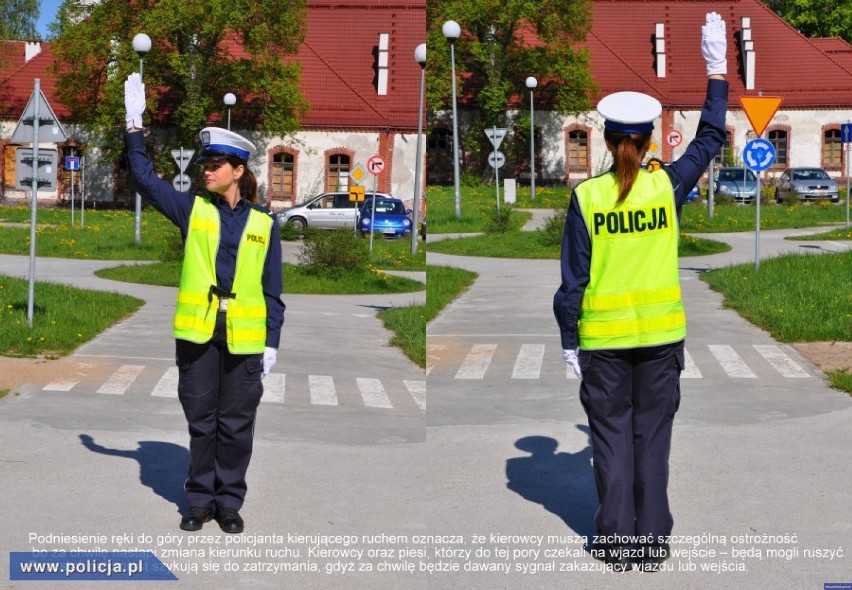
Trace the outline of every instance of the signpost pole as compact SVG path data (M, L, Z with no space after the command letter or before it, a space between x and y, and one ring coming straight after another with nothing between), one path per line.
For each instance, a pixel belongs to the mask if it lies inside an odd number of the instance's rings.
M36 238L37 208L38 169L39 129L39 113L40 79L35 79L34 88L33 137L33 160L31 186L31 216L30 239L29 272L27 318L29 328L33 326L34 296L35 270Z
M495 178L496 200L496 209L499 214L500 209L499 192L499 168L496 164L497 154L496 155L497 150L495 146L494 154L495 160L495 167L494 165L495 173ZM494 126L493 129L496 137L496 126Z
M756 194L755 198L756 208L756 223L755 246L755 270L759 270L760 256L760 223L761 187L761 172L756 172Z
M73 228L75 224L74 196L74 173L73 168L70 170L71 174L71 227Z
M378 174L374 174L373 192L373 196L371 204L371 212L370 235L370 253L372 256L373 250L374 231L376 204L377 200L376 196L377 190L377 184Z

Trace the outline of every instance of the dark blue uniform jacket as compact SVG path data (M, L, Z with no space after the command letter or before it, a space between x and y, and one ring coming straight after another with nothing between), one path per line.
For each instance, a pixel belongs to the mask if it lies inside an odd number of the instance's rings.
M242 198L233 210L224 199L203 189L186 193L178 191L154 172L152 162L146 150L142 131L125 134L130 174L135 187L141 196L178 227L185 242L188 229L190 215L196 193L209 195L218 206L220 218L220 244L216 260L216 274L219 288L230 291L233 284L238 247L252 207L269 215L269 211ZM268 250L263 270L262 282L267 311L267 347L278 348L285 307L282 301L281 254L278 224L273 220Z

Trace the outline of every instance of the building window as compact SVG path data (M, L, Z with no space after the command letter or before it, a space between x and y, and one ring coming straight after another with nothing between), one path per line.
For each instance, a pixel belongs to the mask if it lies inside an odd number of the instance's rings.
M567 159L569 168L579 168L586 169L588 165L588 135L587 131L581 130L573 130L568 132L567 137Z
M270 191L277 197L285 199L292 199L294 195L294 155L286 152L280 152L273 155L271 164L270 177Z
M735 166L736 164L733 154L732 138L732 134L730 131L726 131L726 137L725 144L723 144L714 159L714 164L721 167Z
M780 167L787 167L788 163L788 146L789 136L787 130L774 130L768 132L768 141L772 144L776 151L776 159L773 166Z
M842 151L841 134L839 129L829 129L824 132L822 153L823 159L823 168L840 168L842 163Z
M348 190L349 184L350 156L345 154L333 154L329 156L327 172L327 190L332 191Z

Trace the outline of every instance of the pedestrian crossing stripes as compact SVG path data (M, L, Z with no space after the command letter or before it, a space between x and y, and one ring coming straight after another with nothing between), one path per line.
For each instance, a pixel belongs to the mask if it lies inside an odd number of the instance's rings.
M291 396L286 396L288 384L287 375L280 373L272 373L263 378L264 390L260 403L273 404L298 403L298 397L309 397L310 405L329 406L337 406L342 405L338 396L339 389L349 387L344 380L325 375L307 375L307 396L298 391ZM354 382L362 405L370 408L391 409L395 407L392 399L397 399L401 392L420 410L425 410L426 382L417 380L402 380L403 387L396 387L391 395L381 380L373 378L355 378ZM121 365L95 390L97 394L116 395L134 394L141 387L139 378L146 370L151 371L144 365ZM148 395L157 398L177 398L178 380L179 373L177 367L169 367L159 377ZM70 392L82 384L82 379L73 379L69 378L50 382L43 387L43 391ZM87 379L87 383L91 384L91 379ZM298 385L291 384L292 389Z
M681 379L705 379L707 375L716 376L720 371L730 379L755 379L761 371L764 376L771 375L786 378L808 378L812 376L778 346L773 344L753 344L752 351L744 350L737 351L732 345L709 344L704 346L696 346L684 351L684 366ZM491 374L502 379L511 365L511 380L532 380L541 379L543 364L561 362L561 349L547 351L545 344L522 344L518 347L488 343L472 344L454 375L457 380L482 380ZM436 354L427 374L442 366L452 365L453 359ZM578 380L571 367L565 365L565 379ZM437 351L447 348L436 344L429 349ZM544 373L551 373L552 367Z

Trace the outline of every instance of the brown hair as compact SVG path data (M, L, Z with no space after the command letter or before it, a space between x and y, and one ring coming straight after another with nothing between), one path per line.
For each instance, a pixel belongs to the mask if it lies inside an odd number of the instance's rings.
M649 147L651 134L624 133L610 130L605 130L604 137L608 148L613 156L616 177L620 188L617 204L621 204L625 200L631 189L637 176L642 158Z
M244 166L244 172L238 181L238 185L240 196L247 199L250 203L255 204L258 202L257 187L257 181L255 175L248 167L247 162L237 157L230 157L226 159L233 167Z

